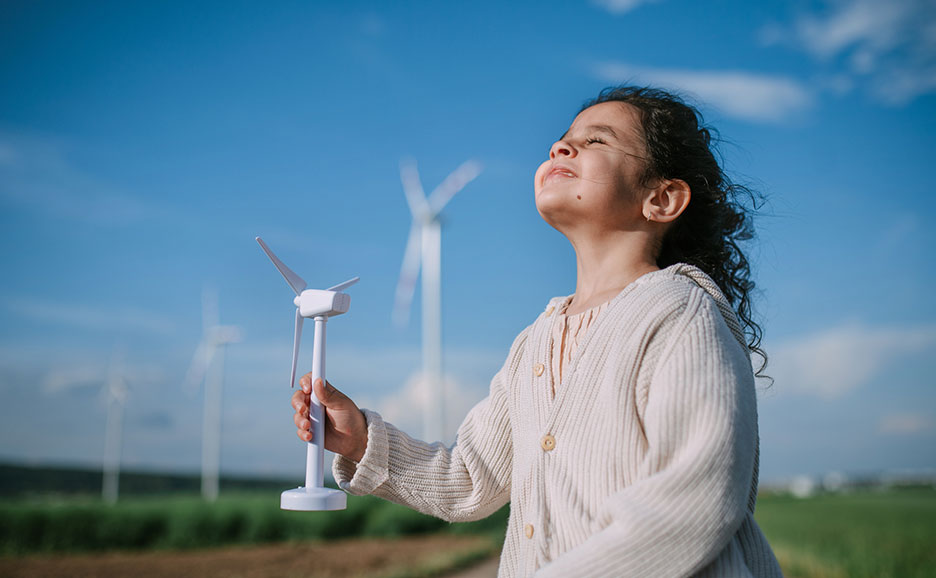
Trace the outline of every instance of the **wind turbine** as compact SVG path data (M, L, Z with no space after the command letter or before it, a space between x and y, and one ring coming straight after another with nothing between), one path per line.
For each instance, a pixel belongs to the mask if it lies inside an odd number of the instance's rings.
M241 341L245 333L238 326L221 326L219 321L217 292L203 290L203 335L194 355L185 379L188 390L193 391L204 381L204 404L202 450L202 477L201 492L204 499L210 502L216 501L219 491L219 476L221 429L221 413L224 357L226 345Z
M351 297L342 291L358 282L358 276L325 290L306 289L307 283L278 259L260 237L255 237L258 243L296 295L293 301L296 307L294 342L290 386L294 387L303 322L304 318L312 318L314 322L314 335L312 373L313 381L318 378L325 380L325 325L329 318L348 312ZM313 392L310 397L310 420L312 424L313 440L307 444L306 486L281 492L281 509L305 511L341 510L346 508L346 493L324 487L324 413L320 402Z
M123 352L116 347L111 358L106 382L100 393L107 403L107 414L105 434L105 446L103 468L102 496L105 502L112 504L117 502L119 490L119 478L122 447L122 430L124 409L128 394L128 390L123 367Z
M395 323L399 326L405 325L408 319L417 277L422 269L422 314L423 378L428 398L424 429L424 440L429 441L442 440L444 436L444 403L441 360L441 228L440 213L449 201L466 185L480 174L481 165L474 161L466 161L452 173L427 197L423 190L415 162L401 162L400 170L403 188L413 218L397 288L393 313Z

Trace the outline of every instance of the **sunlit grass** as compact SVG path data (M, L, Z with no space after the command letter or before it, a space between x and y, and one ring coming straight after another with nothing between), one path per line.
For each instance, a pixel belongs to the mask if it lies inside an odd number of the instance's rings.
M291 541L326 540L355 537L391 537L442 532L482 534L490 539L490 548L479 548L464 560L442 557L424 570L430 576L434 565L447 568L496 553L504 538L508 508L481 522L453 525L373 497L349 497L347 511L305 513L280 511L278 492L225 493L215 504L207 504L197 494L129 498L111 507L93 498L35 499L0 502L0 553L9 556L30 553L160 549L182 550L236 544L258 544ZM782 495L762 496L758 502L757 519L789 578L933 577L936 560L936 490L920 488L910 490L871 491L822 495L802 500Z
M216 502L210 505L194 495L126 499L113 506L88 498L19 501L0 503L0 553L13 555L34 552L75 551L98 551L112 549L191 549L233 544L250 544L300 540L330 540L352 537L391 537L449 531L503 535L507 513L506 509L488 520L472 524L452 526L440 520L373 497L349 498L347 510L328 512L292 512L280 510L278 493L225 494Z
M787 576L793 578L889 578L920 578L934 576L936 565L936 491L930 488L831 494L802 499L785 496L766 496L759 499L756 518L775 551Z

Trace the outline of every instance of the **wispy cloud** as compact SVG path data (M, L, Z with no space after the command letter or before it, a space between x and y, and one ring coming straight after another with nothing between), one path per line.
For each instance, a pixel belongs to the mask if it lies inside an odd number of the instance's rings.
M778 391L785 391L831 399L842 397L880 376L889 365L907 356L936 350L936 326L902 327L875 327L853 324L795 338L769 347L768 352L770 364L767 373L775 378Z
M33 320L56 325L66 325L88 330L103 331L128 330L167 335L175 332L175 326L164 314L132 307L117 306L113 307L100 307L71 302L65 303L29 298L7 298L0 302L10 312Z
M0 201L63 218L106 226L125 226L165 213L165 209L152 205L112 184L94 176L74 163L67 153L68 147L64 140L51 137L4 133L0 133Z
M604 9L613 14L620 15L631 11L642 5L657 3L664 1L662 0L592 0L592 3Z
M760 32L766 45L783 44L811 54L824 69L821 76L837 78L833 86L839 89L863 84L878 99L889 104L903 104L920 95L936 91L936 5L926 0L827 0L821 10L801 13L789 23L769 25Z
M429 383L421 373L413 373L401 387L378 398L365 399L367 406L379 411L384 419L413 436L423 438L425 416L431 410L430 405L431 401ZM445 426L442 440L446 443L454 442L457 429L471 408L487 395L487 387L479 383L470 383L447 374L443 380Z
M921 413L913 412L905 412L888 414L882 417L878 424L878 431L883 434L896 435L911 435L928 432L934 429L934 420L929 416Z
M725 115L749 121L773 123L785 121L810 107L813 102L813 96L807 88L792 78L739 71L699 71L695 70L640 67L618 62L606 62L596 66L594 70L597 77L604 81L618 83L625 81L650 84L689 93L720 110Z

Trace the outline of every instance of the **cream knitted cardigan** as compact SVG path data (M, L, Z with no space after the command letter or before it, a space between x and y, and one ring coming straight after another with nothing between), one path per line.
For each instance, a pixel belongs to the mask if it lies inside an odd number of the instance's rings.
M482 519L510 501L510 518L499 570L500 577L725 576L781 576L775 557L753 518L757 484L758 446L756 402L750 357L738 319L714 282L694 266L679 264L641 276L610 301L587 333L554 398L550 394L550 337L557 307L565 298L554 298L540 316L515 339L503 368L492 379L489 395L469 412L452 447L415 440L365 409L369 443L360 463L338 456L332 469L340 487L353 494L374 494L452 522Z

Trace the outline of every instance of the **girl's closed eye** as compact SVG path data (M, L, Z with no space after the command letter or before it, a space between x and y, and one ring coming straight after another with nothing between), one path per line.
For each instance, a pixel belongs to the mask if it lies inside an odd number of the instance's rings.
M606 144L605 141L598 137L590 137L586 139L586 144Z

